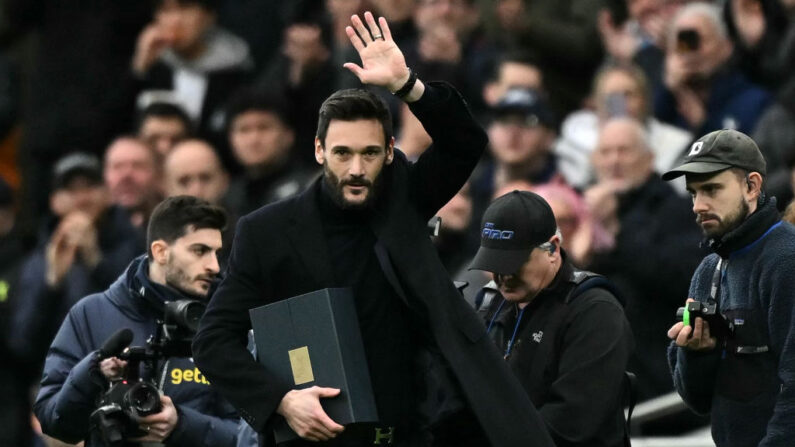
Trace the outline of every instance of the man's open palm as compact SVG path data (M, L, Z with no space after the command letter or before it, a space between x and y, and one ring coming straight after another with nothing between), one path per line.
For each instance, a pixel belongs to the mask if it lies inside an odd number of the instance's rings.
M404 56L394 41L386 21L383 17L379 18L378 25L369 10L365 14L366 26L357 14L351 17L352 26L346 27L346 32L362 61L362 66L352 63L345 63L343 66L355 74L363 84L382 86L393 92L401 88L409 77L409 71L406 65Z

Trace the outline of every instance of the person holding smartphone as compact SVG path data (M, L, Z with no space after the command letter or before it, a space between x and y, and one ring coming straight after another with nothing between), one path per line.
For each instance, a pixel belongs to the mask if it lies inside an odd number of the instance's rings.
M733 48L718 6L705 3L693 3L683 7L674 18L669 33L665 60L664 87L658 90L655 100L655 115L662 120L689 130L698 135L717 129L730 128L748 133L752 130L758 118L770 102L771 98L768 92L751 83L738 71L730 65Z

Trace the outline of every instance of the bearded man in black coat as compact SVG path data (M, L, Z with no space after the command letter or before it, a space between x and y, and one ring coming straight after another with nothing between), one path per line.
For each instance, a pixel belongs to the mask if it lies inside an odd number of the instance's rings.
M433 139L433 145L412 165L393 143L391 119L385 105L367 90L346 90L333 94L322 105L315 143L315 158L324 168L324 174L301 195L259 209L239 220L226 278L209 304L194 342L194 358L202 371L268 444L274 423L283 418L304 441L321 441L321 445L372 445L373 433L362 435L337 424L324 413L319 400L336 396L339 389L316 387L297 390L282 382L255 361L246 348L250 309L326 287L352 288L380 423L395 435L393 445L428 445L429 426L442 410L436 403L438 391L428 395L428 371L444 371L447 396L457 395L468 413L487 439L478 445L490 444L497 447L553 445L539 415L487 337L481 322L453 285L430 240L425 222L461 188L479 159L488 139L473 118L460 94L446 83L423 83L406 67L403 55L394 42L386 21L365 13L365 23L355 15L347 32L363 64L345 64L364 84L385 87L406 102Z

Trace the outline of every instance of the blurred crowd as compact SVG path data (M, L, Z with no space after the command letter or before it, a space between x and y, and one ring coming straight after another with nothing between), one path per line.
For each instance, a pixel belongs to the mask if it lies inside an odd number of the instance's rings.
M491 278L466 269L478 246L481 215L492 199L512 190L532 190L548 200L560 226L564 248L576 266L608 276L622 292L637 346L628 369L637 374L641 401L674 390L665 358L666 333L686 296L692 273L705 253L683 181L666 184L658 175L679 164L694 140L715 129L732 128L752 135L767 159L768 191L783 209L792 200L795 168L795 0L726 0L713 2L674 0L165 0L122 2L3 0L0 15L0 353L0 446L33 446L30 402L48 346L70 306L86 295L106 288L136 256L144 252L145 228L152 209L166 196L190 194L226 208L233 220L223 239L228 254L237 217L301 191L320 171L312 152L319 106L333 91L361 85L342 65L359 59L344 31L352 15L369 10L386 18L410 68L423 80L447 80L458 88L489 135L489 151L465 186L439 213L442 227L434 242L452 278L470 283L463 293L469 301ZM398 147L413 160L433 142L407 106L385 91L377 91L392 109Z

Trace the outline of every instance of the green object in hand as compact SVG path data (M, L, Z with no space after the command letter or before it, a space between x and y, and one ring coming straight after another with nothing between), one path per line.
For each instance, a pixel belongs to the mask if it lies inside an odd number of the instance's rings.
M684 310L682 317L683 324L686 326L690 326L690 314L689 307L685 305Z

